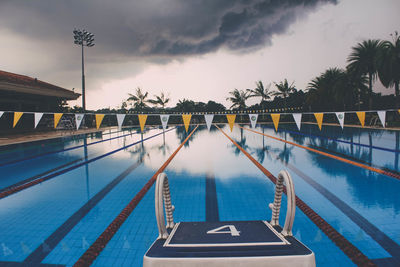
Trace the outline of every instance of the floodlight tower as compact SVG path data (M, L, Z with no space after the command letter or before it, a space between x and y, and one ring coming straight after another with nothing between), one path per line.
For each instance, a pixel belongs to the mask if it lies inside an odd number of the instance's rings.
M90 47L94 46L94 34L90 33L85 30L80 30L74 29L73 34L74 32L74 43L81 46L82 56L82 104L83 112L87 111L86 110L85 97L85 86L84 65L84 46Z

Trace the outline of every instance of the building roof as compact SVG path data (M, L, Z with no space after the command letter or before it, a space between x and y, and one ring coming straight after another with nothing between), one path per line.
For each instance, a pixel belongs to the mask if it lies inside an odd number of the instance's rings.
M44 82L40 80L23 75L16 74L0 70L0 91L6 91L24 94L38 95L45 96L60 98L66 100L76 100L80 95L80 94L64 88L48 83Z

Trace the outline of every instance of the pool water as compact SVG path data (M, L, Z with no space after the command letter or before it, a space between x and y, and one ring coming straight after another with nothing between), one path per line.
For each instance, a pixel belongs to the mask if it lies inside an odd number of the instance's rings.
M106 131L101 133L9 146L0 148L0 265L18 266L22 263L34 266L47 265L73 266L185 139L188 135L182 125L167 129L149 128L142 134L136 129ZM281 124L277 133L271 125L258 125L254 133L236 125L231 133L228 125L220 125L221 129L275 176L283 169L287 169L293 178L296 195L367 257L380 266L399 266L400 257L400 179L382 174L329 157L259 134L262 133L395 174L399 175L400 132L346 127L324 126L321 132L316 125L303 124L300 133L294 124ZM171 190L175 221L271 220L271 213L267 205L273 201L275 186L239 149L214 126L209 130L202 124L188 140L166 168ZM95 260L92 266L141 266L144 254L158 235L154 209L154 185L145 195ZM297 207L293 230L294 236L315 252L317 266L354 266L352 260L309 218ZM280 221L283 226L286 209L286 198L284 195Z

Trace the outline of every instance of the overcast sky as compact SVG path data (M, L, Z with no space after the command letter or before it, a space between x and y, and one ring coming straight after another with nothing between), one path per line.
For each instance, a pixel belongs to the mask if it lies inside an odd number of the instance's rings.
M170 94L172 107L179 99L185 98L203 102L214 100L230 106L225 100L230 90L253 88L257 80L262 80L265 84L282 81L285 77L299 89L305 89L309 81L329 67L344 67L352 46L365 39L388 39L395 30L400 31L399 0L199 0L194 1L182 0L57 0L0 0L0 69L37 78L81 93L81 51L73 42L73 28L83 28L95 34L95 47L85 48L85 70L88 108L116 107L139 87L153 95L162 91ZM377 91L392 93L392 89L386 89L377 84ZM81 104L81 100L69 104Z

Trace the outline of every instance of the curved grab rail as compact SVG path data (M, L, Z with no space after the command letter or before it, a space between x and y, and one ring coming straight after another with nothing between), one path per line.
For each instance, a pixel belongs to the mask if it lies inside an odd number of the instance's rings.
M159 235L157 239L164 239L168 238L169 234L166 228L172 229L175 224L173 219L173 215L174 207L171 202L170 192L168 180L166 173L160 173L157 177L155 191L155 209L158 229L159 231ZM165 216L167 220L167 225L165 225L164 209L165 207ZM162 206L164 202L164 207Z
M286 170L282 170L278 175L278 179L276 185L274 201L275 202L268 204L272 211L271 225L274 226L279 225L279 219L283 189L283 181L286 185L287 195L287 209L284 227L281 233L285 236L292 236L292 231L293 223L295 216L296 201L295 196L294 185L292 179L290 175Z

